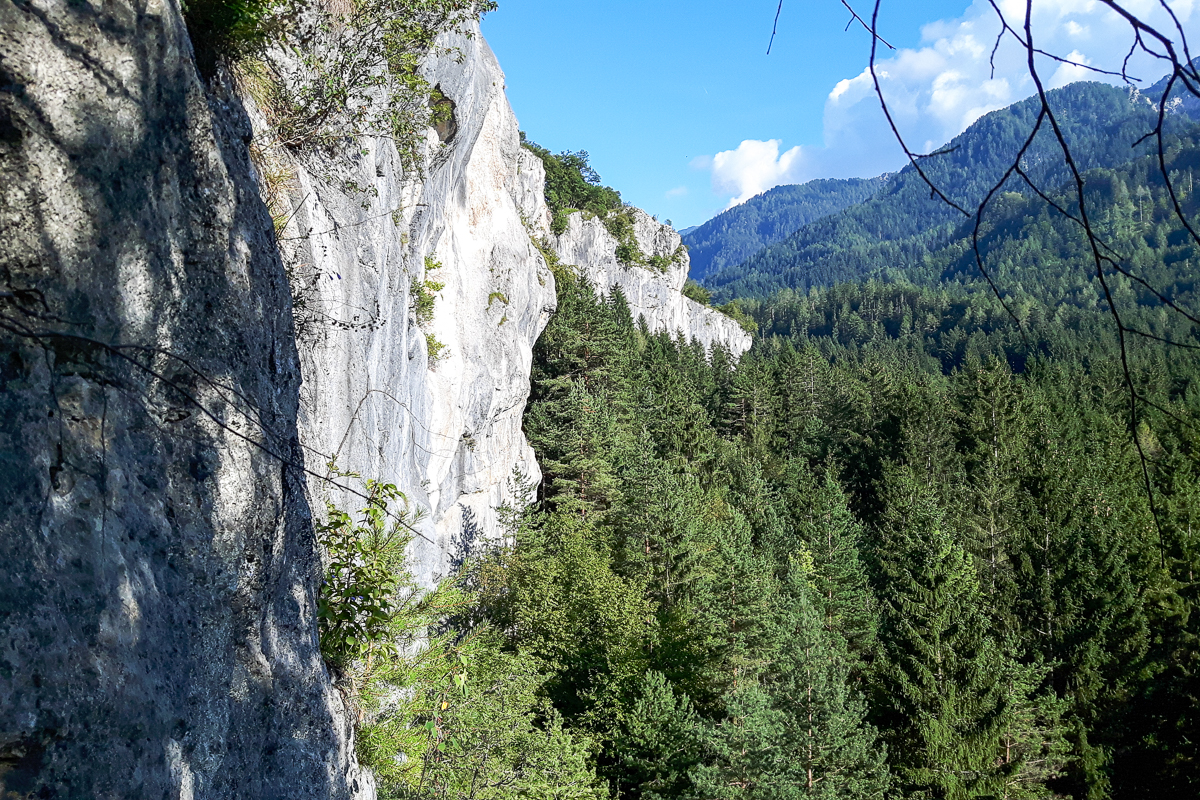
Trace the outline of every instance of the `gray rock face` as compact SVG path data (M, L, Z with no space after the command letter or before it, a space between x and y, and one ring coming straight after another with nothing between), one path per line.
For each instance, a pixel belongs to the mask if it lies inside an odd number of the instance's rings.
M300 380L288 286L247 156L248 124L235 97L205 89L195 73L188 39L176 5L155 0L72 3L0 0L0 504L0 795L10 797L326 798L371 789L356 774L340 697L331 689L317 647L314 598L320 569L304 485L296 423Z
M633 232L640 251L648 258L666 259L667 263L663 271L654 267L622 264L616 255L619 244L600 219L577 212L569 216L567 229L554 239L556 253L562 262L574 266L603 293L618 285L625 296L634 319L644 315L651 332L667 331L674 335L682 334L687 341L697 340L707 349L717 343L737 358L750 348L753 339L734 320L683 295L682 290L688 275L689 263L686 251L680 251L681 237L671 227L660 223L639 209L633 209Z

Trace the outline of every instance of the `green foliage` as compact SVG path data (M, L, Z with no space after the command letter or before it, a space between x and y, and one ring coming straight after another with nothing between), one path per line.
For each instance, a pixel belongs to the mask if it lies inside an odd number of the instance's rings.
M702 721L688 697L677 694L665 676L655 671L648 671L642 680L637 699L625 724L623 734L616 740L616 748L625 783L633 794L647 800L692 796L692 775L702 762Z
M558 236L566 230L568 216L571 211L583 211L605 219L610 211L619 211L624 207L619 192L601 184L599 174L590 166L588 153L584 151L573 152L565 151L556 155L534 143L521 131L521 144L539 157L545 166L545 197L552 215L551 231Z
M487 799L530 797L551 800L600 800L607 795L588 762L589 742L564 730L561 717L540 698L539 689L544 679L531 659L502 652L495 633L478 629L456 644L443 635L426 644L421 657L407 659L408 669L391 675L393 689L407 688L410 696L383 704L360 734L366 762L376 774L382 798L478 797Z
M505 652L531 656L546 672L540 692L571 732L594 742L590 763L616 794L638 798L707 797L883 798L896 788L907 797L1107 798L1185 796L1191 785L1192 674L1187 671L1197 623L1190 587L1200 556L1188 531L1198 529L1194 426L1200 414L1196 356L1147 341L1130 351L1135 381L1164 411L1148 410L1140 432L1161 506L1168 568L1161 567L1137 457L1127 435L1128 403L1101 328L1072 308L1019 304L1028 341L990 295L964 290L935 291L873 281L743 304L765 334L740 361L634 324L621 293L599 298L591 285L560 266L557 311L537 344L525 428L545 473L535 508L514 516L510 548L496 558L477 615L503 634ZM1146 314L1148 330L1188 335Z
M507 297L504 293L498 291L494 291L489 294L488 301L489 308L491 303L498 300L505 305L509 305L509 301Z
M891 737L892 764L908 794L957 800L995 793L999 778L995 769L995 751L1007 709L998 674L1001 664L999 649L987 633L982 599L971 560L946 529L945 519L932 493L910 469L888 475L889 508L885 540L880 544L881 613L878 713Z
M705 306L710 305L711 297L711 293L698 283L693 280L687 279L682 290L683 295Z
M644 258L644 262L645 266L663 273L667 272L671 266L682 263L684 257L687 253L686 245L680 244L670 256L649 256Z
M357 522L347 513L328 503L326 521L317 526L318 540L325 552L328 562L319 597L318 618L322 654L331 666L344 670L386 636L403 600L396 597L400 588L396 574L403 565L404 550L411 538L406 529L407 499L395 486L370 480L366 484L367 504ZM404 508L393 520L389 505L402 503Z
M425 273L426 277L422 280L412 280L410 286L410 294L414 320L420 326L428 325L432 321L438 292L444 289L445 284L428 276L431 272L441 269L441 264L428 255L425 259Z
M428 362L431 367L435 366L444 355L447 346L439 340L431 333L425 333L425 337L427 348L427 352Z
M748 333L753 335L757 335L759 331L757 323L754 318L743 310L742 303L736 300L733 300L717 307L717 310L734 320Z
M236 59L261 51L269 42L278 25L275 16L281 4L278 0L190 0L182 5L183 14L193 45L198 64L205 75L213 74L218 59Z
M253 36L240 34L245 41L259 45L254 49L231 50L227 55L240 58L239 68L282 146L297 150L340 151L348 141L363 135L387 136L396 143L406 170L418 168L425 129L449 123L453 106L437 87L430 85L417 71L421 59L434 48L438 32L462 29L469 22L495 8L495 3L470 0L377 0L351 4L346 11L306 7L298 2L281 1L269 6L257 6Z
M337 672L361 721L357 739L359 761L374 772L381 798L543 798L547 800L602 800L607 794L589 762L592 746L588 739L565 730L561 716L547 704L540 690L546 679L535 659L502 651L502 639L487 626L459 623L479 601L454 578L429 591L418 586L404 559L414 515L395 512L395 503L408 504L394 485L366 481L367 504L355 523L350 515L331 506L318 534L329 560L319 606L322 653Z

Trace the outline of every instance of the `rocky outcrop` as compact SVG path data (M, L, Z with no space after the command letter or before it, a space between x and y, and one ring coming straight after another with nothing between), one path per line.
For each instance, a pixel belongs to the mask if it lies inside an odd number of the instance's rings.
M689 272L688 256L678 233L639 209L631 209L633 240L645 264L623 263L618 256L618 248L622 245L599 218L579 212L569 215L567 229L553 241L557 256L563 263L575 266L599 291L606 292L614 286L619 287L627 300L634 319L643 316L652 332L667 331L688 341L697 340L707 349L719 344L737 358L749 349L753 339L732 319L681 294Z
M452 105L454 117L427 137L423 172L405 173L391 139L366 139L358 162L338 165L325 161L295 162L294 208L282 238L282 249L304 304L300 343L303 372L301 433L311 471L331 476L325 464L334 457L340 470L398 485L418 516L411 566L427 586L449 571L453 561L480 541L498 537L497 507L514 502L511 480L515 472L535 482L541 474L520 426L529 392L532 349L555 306L554 278L529 234L547 235L542 161L520 146L517 122L504 93L504 75L477 27L442 36L422 72ZM356 479L309 480L313 497L347 508L359 508L362 500L341 488ZM414 316L414 292L423 286L435 296L431 319L424 323ZM442 348L434 360L427 336Z
M318 648L314 614L320 567L305 490L296 422L300 379L288 285L247 155L250 127L235 97L200 82L177 6L152 0L115 0L101 4L0 0L0 508L0 795L5 797L342 798L370 789L356 773L340 696L331 688Z

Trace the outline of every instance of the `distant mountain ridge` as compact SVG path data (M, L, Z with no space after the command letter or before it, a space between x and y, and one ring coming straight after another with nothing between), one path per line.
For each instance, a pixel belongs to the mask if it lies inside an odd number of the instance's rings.
M740 297L764 297L784 288L805 290L871 274L886 269L894 272L921 268L930 253L951 241L964 217L930 194L929 188L910 165L901 171L871 198L809 223L781 241L764 248L742 262L709 272L704 281L719 301ZM1146 142L1134 149L1131 145L1153 127L1157 114L1151 95L1098 83L1081 82L1050 92L1051 102L1081 170L1117 167L1151 151L1153 142ZM946 154L923 163L928 175L950 198L966 208L973 208L1009 165L1035 121L1040 106L1034 97L982 117L950 143ZM1051 133L1043 131L1023 158L1027 173L1043 190L1055 191L1069 178ZM1189 127L1200 108L1177 102L1168 121L1168 131L1177 133ZM1029 195L1029 188L1012 179L1004 189Z
M868 179L817 179L803 184L778 186L756 196L700 225L680 232L688 248L691 261L691 278L698 281L727 267L738 265L765 247L780 241L811 222L868 199L881 189L889 176L885 175Z

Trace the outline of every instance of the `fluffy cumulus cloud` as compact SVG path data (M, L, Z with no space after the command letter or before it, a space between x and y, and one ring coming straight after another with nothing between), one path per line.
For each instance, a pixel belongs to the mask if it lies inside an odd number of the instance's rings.
M891 52L877 63L876 74L894 119L911 150L929 152L949 141L981 116L1035 93L1023 50L1008 36L992 57L1000 25L990 0L975 0L961 18L930 23L923 28L921 47ZM835 84L824 106L824 147L795 147L780 153L781 140L743 141L736 149L722 152L697 164L711 169L713 190L734 205L772 186L823 177L872 176L901 167L906 161L881 111L869 69ZM1132 41L1129 25L1099 0L1034 0L1032 23L1035 45L1076 64L1059 63L1042 58L1037 67L1047 88L1056 88L1078 80L1119 81L1087 69L1119 70ZM1173 24L1159 0L1127 0L1123 5L1156 28L1173 29ZM1197 0L1167 0L1189 37L1200 37L1200 14L1193 13ZM1144 55L1131 59L1129 73L1149 84L1161 78L1166 68ZM1014 28L1024 25L1025 0L997 0L996 4Z
M745 140L734 150L720 152L714 156L697 159L695 166L711 169L713 189L719 194L731 196L729 208L777 185L794 182L803 172L804 153L798 145L780 154L781 139L767 141Z

